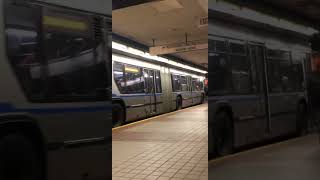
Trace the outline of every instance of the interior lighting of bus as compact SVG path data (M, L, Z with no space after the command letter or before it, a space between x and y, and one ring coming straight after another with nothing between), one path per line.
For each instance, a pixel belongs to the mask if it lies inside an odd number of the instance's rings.
M198 78L201 82L202 81L206 78L204 76L200 76L188 73L173 69L170 69L170 71L171 73L181 75L190 76L194 78Z
M129 72L138 73L139 71L140 70L136 68L126 67L125 68L125 72Z
M58 17L48 16L44 16L43 19L43 25L50 27L55 27L62 28L70 30L85 31L89 30L88 29L88 24L84 22L68 19Z

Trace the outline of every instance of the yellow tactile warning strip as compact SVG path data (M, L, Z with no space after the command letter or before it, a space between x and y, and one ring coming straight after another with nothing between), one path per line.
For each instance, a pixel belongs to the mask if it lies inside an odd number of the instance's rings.
M149 123L137 123L132 126L127 126L124 128L119 128L113 132L113 151L112 169L113 179L141 179L189 179L197 180L201 179L208 180L208 146L207 142L208 126L208 109L207 104L193 107L156 117L143 122Z
M113 133L114 132L122 129L129 128L136 125L148 122L155 119L159 119L158 120L162 118L163 117L171 115L188 109L198 107L196 106L193 106L183 109L171 112L164 114L159 115L152 117L142 120L141 120L134 122L128 123L130 124L123 125L119 127L112 128ZM200 106L202 105L197 105Z

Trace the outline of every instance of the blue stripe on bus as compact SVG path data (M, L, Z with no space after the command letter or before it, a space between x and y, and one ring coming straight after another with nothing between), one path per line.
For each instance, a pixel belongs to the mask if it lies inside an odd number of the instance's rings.
M153 94L134 94L130 95L120 95L116 97L120 97L125 98L130 97L142 97L149 96L153 96ZM162 93L157 93L154 95L158 96L162 95Z
M112 108L112 106L110 105L99 106L81 107L74 107L54 108L17 108L12 105L8 103L0 103L0 113L26 112L34 114L46 114L65 113L85 112L93 112L106 111L111 112Z

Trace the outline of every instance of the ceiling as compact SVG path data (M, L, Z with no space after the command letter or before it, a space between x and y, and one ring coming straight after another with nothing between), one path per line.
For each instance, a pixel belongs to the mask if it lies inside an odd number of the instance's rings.
M154 45L156 46L186 42L186 33L189 41L196 41L200 40L207 41L207 26L199 27L200 18L207 17L208 15L208 0L163 0L161 1L155 1L119 9L113 10L112 14L113 22L113 32L127 38L150 47ZM197 65L207 68L208 60L208 50L197 50L195 51L171 54L175 56Z
M225 1L229 1L241 5L247 6L253 9L282 18L284 18L292 21L319 29L320 29L320 0L262 0L256 1L258 0L222 0Z
M286 8L286 9L296 13L300 15L304 16L304 18L312 20L320 20L320 0L269 0L268 2L274 5L282 8Z

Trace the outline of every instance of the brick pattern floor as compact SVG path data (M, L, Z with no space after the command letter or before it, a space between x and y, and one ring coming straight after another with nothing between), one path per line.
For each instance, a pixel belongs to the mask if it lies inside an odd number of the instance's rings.
M164 180L170 179L175 180L187 179L192 180L208 180L208 135L207 137L208 129L207 104L202 105L190 108L154 119L128 128L124 128L113 132L113 147L112 176L113 180L125 180L129 179L136 180L151 180L155 179Z

